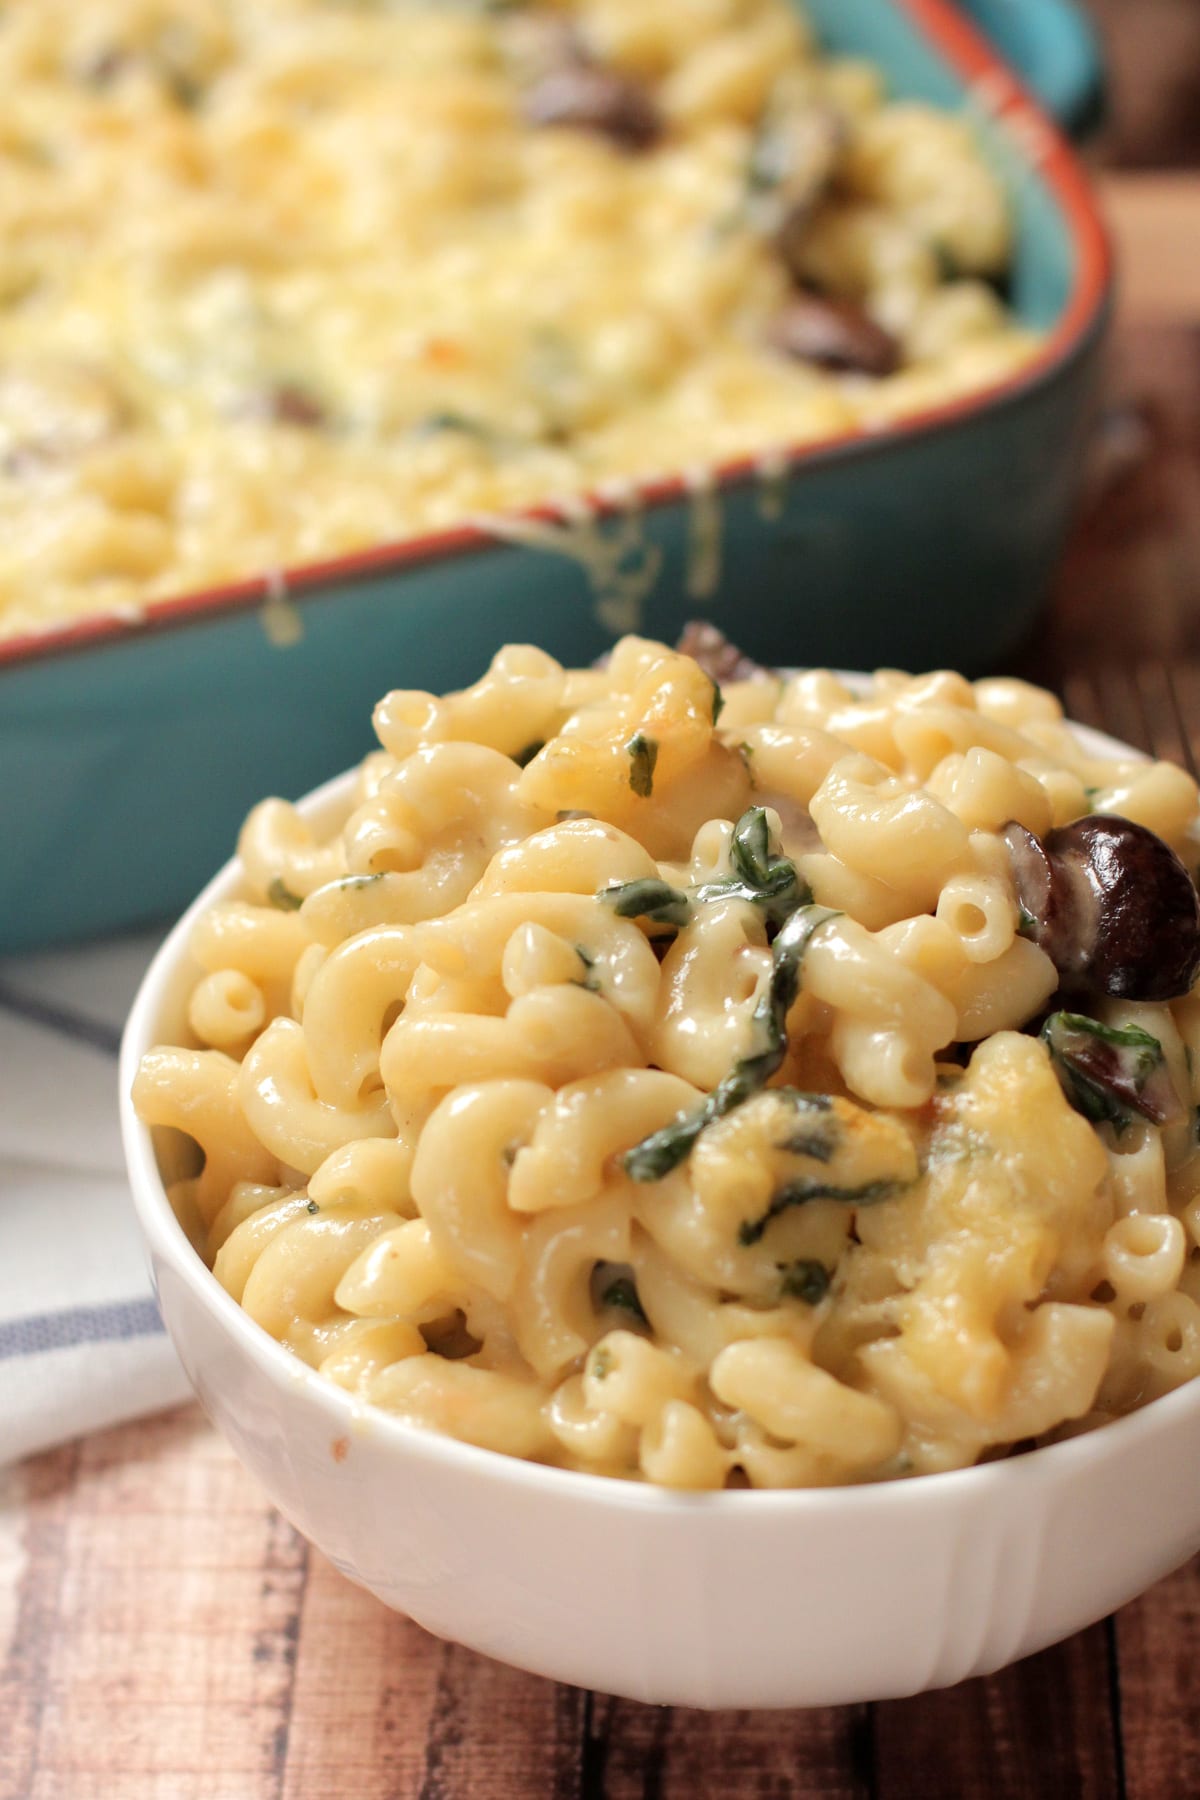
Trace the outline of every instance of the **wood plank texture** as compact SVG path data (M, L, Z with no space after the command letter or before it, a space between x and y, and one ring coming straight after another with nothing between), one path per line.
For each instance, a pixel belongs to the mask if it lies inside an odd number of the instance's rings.
M1024 675L1063 688L1082 671L1167 661L1173 665L1200 660L1200 306L1195 318L1164 326L1123 319L1110 358L1109 399L1094 437L1088 480L1078 525L1068 546L1049 611L1017 665ZM1114 717L1108 729L1118 732L1121 721Z
M290 1720L294 1624L307 1572L308 1550L277 1516L195 1411L91 1438L75 1450L70 1482L43 1486L57 1459L41 1458L25 1471L26 1563L16 1632L0 1686L0 1794L7 1800L73 1800L92 1784L101 1793L211 1798L208 1769L241 1796L277 1793L278 1750Z
M1106 159L1129 168L1200 167L1200 9L1194 0L1087 0L1104 39L1110 72L1110 120L1101 142Z
M1107 173L1100 187L1104 210L1122 253L1122 303L1127 317L1145 321L1200 314L1200 256L1196 255L1200 234L1200 182L1195 175L1161 171L1130 173ZM1195 15L1200 22L1200 7Z
M6 1616L0 1667L0 1800L15 1799L31 1790L37 1763L48 1684L48 1667L55 1634L64 1569L64 1542L73 1505L73 1480L81 1449L73 1444L41 1458L26 1469L9 1474L0 1497L0 1516L6 1549Z
M347 1582L316 1554L298 1623L295 1704L282 1764L281 1800L389 1800L400 1794L418 1800L490 1800L499 1793L547 1795L548 1800L567 1800L579 1791L585 1697L581 1692L529 1677L438 1639L393 1614Z
M1119 1735L1110 1711L1113 1671L1108 1633L1102 1624L994 1676L962 1684L959 1688L881 1705L875 1708L876 1800L1016 1800L1123 1800Z
M1200 1792L1200 1682L1196 1673L1200 1646L1200 1563L1194 1563L1123 1610L1113 1621L1120 1683L1120 1723L1128 1800L1186 1800Z
M674 1708L652 1708L596 1695L589 1710L581 1800L720 1800L733 1795L745 1800L873 1800L870 1708L850 1707L790 1712L703 1712Z
M774 1714L655 1709L553 1686L436 1640L350 1585L286 1526L194 1408L147 1424L130 1425L28 1465L0 1499L0 1568L10 1581L7 1649L0 1667L0 1800L396 1800L919 1800L1189 1800L1200 1788L1186 1773L1200 1767L1196 1649L1200 1642L1200 1565L1183 1570L1118 1616L1114 1649L1102 1625L996 1676L945 1692L876 1706ZM1109 1703L1119 1668L1122 1708L1115 1721Z

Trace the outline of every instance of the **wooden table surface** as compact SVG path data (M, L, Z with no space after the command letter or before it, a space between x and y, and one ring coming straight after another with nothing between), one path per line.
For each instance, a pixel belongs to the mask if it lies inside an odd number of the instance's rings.
M992 1678L901 1702L805 1712L704 1714L611 1701L527 1677L431 1638L351 1586L282 1521L195 1408L65 1447L0 1477L0 1800L705 1800L1188 1800L1200 1795L1200 1565L1189 1566L1107 1621ZM1179 754L1200 746L1200 0L1095 0L1120 79L1100 177L1125 267L1109 419L1098 449L1090 493L1048 620L1020 666L1061 686L1075 709L1127 737ZM1188 721L1182 732L1163 683L1167 663Z

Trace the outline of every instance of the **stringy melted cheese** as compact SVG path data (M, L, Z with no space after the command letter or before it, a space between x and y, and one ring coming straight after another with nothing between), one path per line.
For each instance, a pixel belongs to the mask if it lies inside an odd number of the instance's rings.
M423 4L414 0L102 0L9 0L0 26L0 633L22 631L445 527L617 478L641 479L879 424L1006 376L1035 348L986 283L1006 270L1010 245L1004 198L962 121L919 106L884 103L878 73L863 63L817 59L803 18L784 0L580 0L572 7ZM788 293L758 151L779 115L814 117L837 133L836 181L816 194L805 238L806 271L822 289L860 303L902 343L901 372L883 379L824 371L765 348L766 324ZM534 32L556 11L571 13L592 56L644 85L665 121L660 142L637 154L587 130L530 126L522 116Z

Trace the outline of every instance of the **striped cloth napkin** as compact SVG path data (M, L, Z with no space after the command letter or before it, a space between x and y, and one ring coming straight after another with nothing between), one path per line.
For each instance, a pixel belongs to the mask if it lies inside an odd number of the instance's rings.
M124 1171L117 1112L116 1059L123 1021L159 933L15 960L0 960L0 1464L184 1399L190 1391L157 1316Z

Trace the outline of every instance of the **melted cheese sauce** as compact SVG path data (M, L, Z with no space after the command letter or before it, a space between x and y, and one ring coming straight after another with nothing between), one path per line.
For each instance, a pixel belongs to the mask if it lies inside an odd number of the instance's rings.
M560 7L375 0L137 0L8 0L0 23L0 633L26 631L560 497L878 425L1006 376L1036 349L987 284L1009 261L1004 198L961 119L886 100L870 66L817 58L802 18L785 0L586 0ZM792 290L775 242L782 205L761 151L781 121L819 126L833 148L812 178L800 241L804 279L863 308L902 348L899 372L879 379L788 359L767 347L767 325ZM554 13L566 13L593 60L641 84L662 117L660 140L636 153L591 130L531 125L522 113Z

